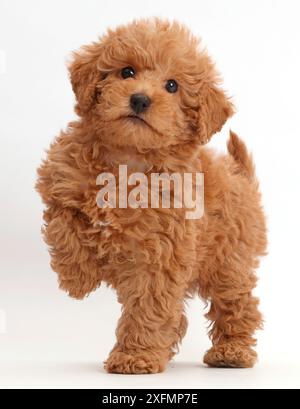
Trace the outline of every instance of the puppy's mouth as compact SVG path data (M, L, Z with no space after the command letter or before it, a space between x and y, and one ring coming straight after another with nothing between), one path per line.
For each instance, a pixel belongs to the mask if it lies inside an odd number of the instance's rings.
M151 131L156 133L159 134L160 134L158 130L156 129L144 119L138 115L131 114L123 117L121 118L124 119L129 120L130 122L134 124L148 127Z
M148 123L148 122L144 120L144 119L137 115L129 115L125 117L127 118L134 123L140 123L149 127L151 127Z

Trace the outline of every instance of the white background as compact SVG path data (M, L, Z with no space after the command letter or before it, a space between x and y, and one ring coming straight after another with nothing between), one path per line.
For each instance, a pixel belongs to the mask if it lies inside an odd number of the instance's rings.
M239 387L300 387L300 381L300 297L299 240L300 234L299 202L300 94L299 78L300 68L300 2L296 0L225 0L165 1L67 0L0 0L0 180L1 184L0 219L0 387L169 387L222 388ZM190 301L188 310L189 328L180 352L164 374L137 376L107 375L101 366L114 342L114 332L120 309L113 292L103 287L83 302L74 301L57 289L56 276L50 269L47 251L40 235L42 204L34 189L35 173L45 149L56 134L74 117L73 108L74 99L68 79L65 63L70 51L97 38L107 27L126 22L138 17L154 15L177 19L189 25L196 34L202 37L224 78L225 87L234 98L238 112L210 144L223 151L230 127L243 138L254 155L268 220L269 234L269 256L264 259L258 272L260 279L257 293L261 298L261 306L265 319L265 330L258 335L259 365L251 370L208 369L202 365L202 357L209 344L205 330L204 307L199 300Z

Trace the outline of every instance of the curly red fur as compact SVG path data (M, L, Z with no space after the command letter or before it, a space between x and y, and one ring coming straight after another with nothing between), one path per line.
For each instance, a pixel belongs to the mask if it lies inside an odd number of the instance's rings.
M162 371L175 352L188 326L184 310L184 299L197 293L211 304L207 317L211 322L210 336L214 345L203 360L210 366L249 367L255 363L256 355L252 348L255 344L254 333L263 323L257 307L258 301L251 293L256 284L255 268L266 247L266 229L253 164L245 146L233 132L228 143L229 155L218 156L203 146L233 113L233 105L219 86L219 79L210 58L187 29L178 24L155 19L137 21L109 32L97 42L83 48L75 54L69 69L73 89L77 99L76 111L80 119L69 124L68 129L56 138L38 172L37 189L46 205L44 235L50 249L52 269L58 273L60 287L76 298L82 298L95 289L104 281L115 289L123 309L116 333L117 341L105 364L107 372L128 373L154 373ZM203 172L205 187L205 214L200 220L186 220L183 209L100 209L96 203L96 176L105 170L117 175L118 164L128 164L130 171L157 172ZM145 92L153 102L144 117L147 123L135 123L127 117L130 113L129 96L136 92ZM180 87L176 94L168 94L163 85L169 78L176 79ZM126 66L134 66L137 77L125 80L120 77L120 70ZM109 222L109 225L99 225L99 221Z

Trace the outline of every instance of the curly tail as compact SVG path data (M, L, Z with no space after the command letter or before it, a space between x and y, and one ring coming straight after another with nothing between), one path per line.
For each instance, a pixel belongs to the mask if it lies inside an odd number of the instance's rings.
M236 163L239 173L244 175L251 181L256 179L255 174L255 169L251 154L250 155L244 143L234 132L230 131L230 138L227 143L227 148L230 155L232 156Z

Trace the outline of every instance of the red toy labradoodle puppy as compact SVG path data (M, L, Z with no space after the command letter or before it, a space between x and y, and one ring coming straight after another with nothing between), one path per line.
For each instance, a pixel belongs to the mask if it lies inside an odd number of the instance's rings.
M105 364L107 372L135 374L156 373L164 370L186 332L187 322L184 310L184 299L197 293L211 305L206 317L212 322L210 334L213 345L203 359L207 365L219 367L252 367L256 360L254 332L262 323L257 300L252 294L256 281L255 269L266 248L266 228L253 163L244 144L233 132L230 136L227 155L218 156L204 146L233 113L233 106L219 85L219 80L212 61L188 30L179 24L154 19L137 21L110 31L98 41L83 47L75 54L69 68L72 86L77 99L76 110L79 118L55 139L38 171L37 189L46 207L44 214L44 238L50 249L52 269L58 274L60 287L76 298L82 298L105 282L115 289L123 310L116 332L117 340ZM96 200L99 187L96 183L97 176L105 171L117 176L120 164L127 165L129 173L142 172L148 177L152 173L183 174L187 172L202 172L204 176L204 213L200 219L186 219L184 208L116 207L99 207Z

